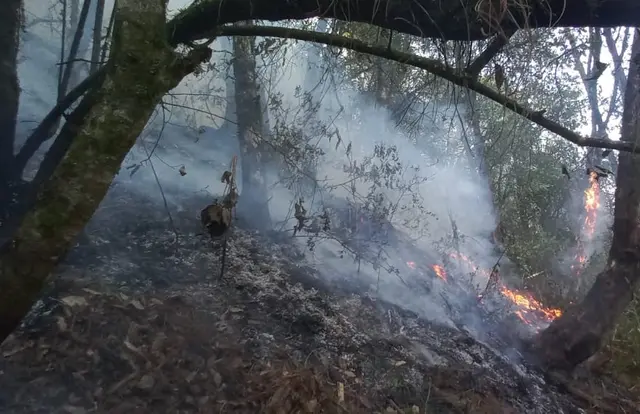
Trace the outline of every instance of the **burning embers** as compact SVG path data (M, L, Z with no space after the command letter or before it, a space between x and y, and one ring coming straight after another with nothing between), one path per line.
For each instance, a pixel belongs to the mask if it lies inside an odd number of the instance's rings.
M464 255L453 253L448 256L462 263L466 264L469 267L477 274L486 276L488 280L487 286L480 295L478 293L478 302L481 302L486 295L493 292L498 292L503 297L509 300L515 308L514 313L521 321L527 325L537 329L561 316L562 310L546 307L527 292L523 292L508 288L500 279L499 274L499 266L496 265L491 271L478 267L474 262ZM448 275L446 270L443 265L435 264L430 266L437 276L445 282L448 282ZM412 269L417 269L416 262L409 261L406 265Z
M447 275L445 270L442 266L438 265L432 265L432 268L436 274L439 278L446 282L447 280Z

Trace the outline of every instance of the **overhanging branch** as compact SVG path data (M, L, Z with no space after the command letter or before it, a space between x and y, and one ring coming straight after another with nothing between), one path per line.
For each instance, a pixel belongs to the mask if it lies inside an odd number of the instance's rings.
M201 0L188 7L168 23L168 31L172 46L201 39L217 26L248 20L278 21L291 19L298 20L314 17L331 18L346 21L367 23L396 31L427 38L437 38L445 40L484 40L498 33L523 28L640 26L640 1L631 0L526 0L497 2L484 0L406 0L296 0Z
M556 134L579 146L612 149L622 151L640 153L640 147L636 147L633 143L588 137L582 136L558 123L543 116L543 111L535 111L526 107L514 100L485 85L474 79L474 76L465 72L460 73L437 60L420 57L412 54L391 50L385 47L373 46L358 40L336 35L289 28L262 26L226 26L218 29L214 34L222 36L254 36L288 38L314 42L336 47L341 47L395 61L422 69L460 86L466 87L520 115L551 132Z

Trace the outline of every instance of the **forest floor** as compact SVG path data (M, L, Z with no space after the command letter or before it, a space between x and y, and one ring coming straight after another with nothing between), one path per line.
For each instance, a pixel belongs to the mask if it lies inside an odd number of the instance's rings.
M366 294L343 291L320 282L309 268L296 265L289 245L268 243L251 233L235 228L229 240L226 273L220 279L217 249L199 239L176 241L169 262L148 257L148 268L121 263L115 253L100 258L95 249L105 250L104 240L90 235L89 247L62 265L42 301L22 327L0 347L0 408L2 413L274 413L580 413L640 413L639 393L617 385L610 378L591 374L573 378L545 374L521 362L513 362L508 352L477 340L463 330L433 324L407 311ZM132 231L122 243L138 257L158 248L146 245ZM173 279L146 283L153 266L161 266ZM189 260L190 274L181 266ZM95 255L93 265L84 259ZM177 267L168 267L172 259Z

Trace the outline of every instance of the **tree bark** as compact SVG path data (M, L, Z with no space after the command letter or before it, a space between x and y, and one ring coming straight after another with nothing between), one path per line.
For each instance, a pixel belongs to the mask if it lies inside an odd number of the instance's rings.
M113 55L103 86L95 92L95 101L67 155L57 168L49 181L44 184L34 207L25 217L10 243L0 253L0 341L4 340L19 324L36 299L47 277L94 212L106 193L125 156L133 145L162 96L176 86L184 77L210 58L211 50L207 47L195 48L186 58L179 55L164 42L165 24L165 0L119 0L117 4L117 27L114 33Z
M58 90L58 101L64 98L68 91L70 82L72 82L72 76L74 72L75 61L77 57L80 45L84 32L86 22L91 2L91 0L84 0L78 23L76 27L70 49L65 62L60 62L65 68ZM71 86L75 88L75 83Z
M535 346L544 363L550 367L569 369L584 361L597 352L621 315L632 299L634 292L640 283L640 156L627 153L620 153L615 200L614 229L613 240L606 269L601 273L583 301L552 323L549 328L541 333L536 341ZM629 73L625 92L622 131L622 139L635 145L640 144L640 75L640 37L637 29L632 47Z
M253 37L233 38L233 46L234 54L233 61L235 81L235 96L237 120L237 128L241 151L242 185L240 200L238 206L238 214L246 221L248 225L259 230L266 230L271 228L271 222L268 204L268 196L265 173L267 162L268 151L264 142L264 129L263 114L261 106L261 96L256 76L256 65L253 53Z
M497 2L482 0L461 0L457 1L427 0L404 1L390 0L373 1L365 0L303 0L299 1L273 0L203 0L186 9L170 22L169 29L174 44L189 42L205 37L215 26L252 19L274 21L290 19L304 19L312 17L333 18L346 21L368 23L393 30L427 38L438 38L446 40L479 40L486 39L502 31L510 31L522 28L640 26L640 2L633 0L574 0L568 4L566 0L528 0L508 2L508 9L494 7L493 16L490 8Z
M235 135L237 130L237 120L235 94L235 79L233 75L233 62L230 58L230 64L225 76L225 110L223 123L219 129L225 133L231 133ZM229 53L229 56L233 56L233 39L230 37L222 37L222 50Z
M102 33L104 12L105 4L105 0L97 0L95 16L93 28L92 51L91 56L90 69L89 73L91 74L95 73L101 64L100 60L100 56L102 41Z
M0 3L0 228L7 217L10 206L13 202L15 186L20 177L15 168L13 160L16 128L20 91L17 69L17 59L22 18L22 0L8 0Z

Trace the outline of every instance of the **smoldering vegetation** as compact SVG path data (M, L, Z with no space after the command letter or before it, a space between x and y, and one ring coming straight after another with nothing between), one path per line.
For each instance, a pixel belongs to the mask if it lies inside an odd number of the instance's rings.
M21 329L3 347L1 403L10 412L89 412L94 406L109 412L180 412L278 412L278 406L308 412L376 412L417 408L423 412L509 412L578 412L591 404L608 410L622 394L611 384L602 399L576 398L560 391L569 380L546 378L522 357L521 341L546 322L529 327L515 314L522 310L497 291L478 301L497 262L507 280L514 267L490 238L496 224L486 179L476 174L472 159L444 154L442 145L462 146L462 126L454 108L439 102L418 103L408 108L421 122L410 134L397 127L393 112L378 107L347 84L324 78L328 67L308 65L309 48L294 44L281 58L288 63L272 74L267 63L259 69L264 88L269 140L279 161L266 172L273 227L259 234L246 227L246 216L239 215L227 239L225 269L221 269L222 242L204 235L197 213L221 195L225 186L219 180L233 156L241 154L233 120L224 120L228 45L222 38L215 43L218 78L212 82L209 73L189 80L158 109L135 148L130 152L103 203L60 266L51 285ZM54 94L43 85L24 81L23 117L37 116L53 103ZM34 35L25 39L22 77L35 75L50 63L39 48L56 49ZM293 235L295 204L300 202L321 230L310 227ZM242 193L242 168L237 169L241 203L252 203L252 194ZM213 103L206 105L195 93L204 89ZM591 384L584 383L581 393L588 396Z

